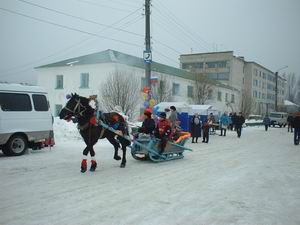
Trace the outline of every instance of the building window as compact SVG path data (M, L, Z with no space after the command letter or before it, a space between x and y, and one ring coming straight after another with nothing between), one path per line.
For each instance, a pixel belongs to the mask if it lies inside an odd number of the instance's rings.
M56 104L55 107L55 112L54 113L55 117L58 117L60 112L61 112L62 108L62 105L58 104Z
M229 73L208 73L208 74L207 76L212 79L221 80L229 80Z
M173 83L172 90L172 95L179 95L179 93L180 85L177 83Z
M227 61L217 61L213 62L206 62L207 68L226 68L227 64Z
M231 103L235 103L235 98L234 94L231 94Z
M253 92L253 97L257 98L257 91L255 89Z
M225 102L228 102L228 93L225 93Z
M202 69L203 67L203 62L195 62L193 63L182 63L182 69L194 69L192 68L198 69Z
M194 95L193 90L193 86L187 86L187 97L192 98L193 98Z
M63 75L56 75L56 89L63 89Z
M210 89L208 91L208 99L211 100L213 99L213 91L214 90Z
M89 88L89 73L81 73L80 80L80 88Z
M222 92L218 91L218 101L222 101Z

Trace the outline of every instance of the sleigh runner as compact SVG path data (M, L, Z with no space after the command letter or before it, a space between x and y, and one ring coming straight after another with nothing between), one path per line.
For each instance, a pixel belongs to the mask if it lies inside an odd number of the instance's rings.
M162 154L159 154L160 144L160 140L152 136L148 135L141 134L133 143L131 146L131 153L134 159L139 160L150 160L154 162L160 162L183 158L183 152L186 150L192 151L192 150L183 146L187 143L188 138L185 139L176 144L175 142L168 141L166 146Z

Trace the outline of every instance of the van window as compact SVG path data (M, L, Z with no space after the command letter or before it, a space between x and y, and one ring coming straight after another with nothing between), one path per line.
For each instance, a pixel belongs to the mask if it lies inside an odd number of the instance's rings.
M40 95L34 94L32 95L34 107L35 111L48 111L48 103L45 95Z
M2 110L5 111L31 111L32 109L31 102L29 96L30 95L25 94L7 93L0 93L0 105Z

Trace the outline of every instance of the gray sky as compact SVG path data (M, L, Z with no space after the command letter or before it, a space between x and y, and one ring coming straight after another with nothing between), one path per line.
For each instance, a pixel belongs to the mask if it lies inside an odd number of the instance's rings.
M21 82L35 83L36 74L32 68L41 65L69 58L105 50L111 49L141 57L144 47L144 23L143 8L144 0L4 0L0 0L0 25L1 29L0 42L0 81ZM187 0L183 1L165 0L152 0L151 29L153 53L153 60L158 62L177 67L179 63L178 59L180 54L204 52L233 50L236 56L244 56L246 60L256 62L274 71L286 65L289 67L281 72L300 74L300 0Z

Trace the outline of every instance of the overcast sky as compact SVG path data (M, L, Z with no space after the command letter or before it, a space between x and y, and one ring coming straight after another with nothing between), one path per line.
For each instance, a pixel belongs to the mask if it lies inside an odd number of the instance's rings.
M33 69L34 67L78 56L110 49L141 57L144 49L144 21L143 10L144 0L0 0L0 25L1 29L0 42L0 81L21 82L35 83L36 75ZM274 71L287 65L287 69L280 71L285 73L294 72L300 75L300 0L180 0L152 0L151 29L153 56L154 61L177 67L179 63L178 59L180 54L233 50L236 56L244 56L246 61L254 61Z

